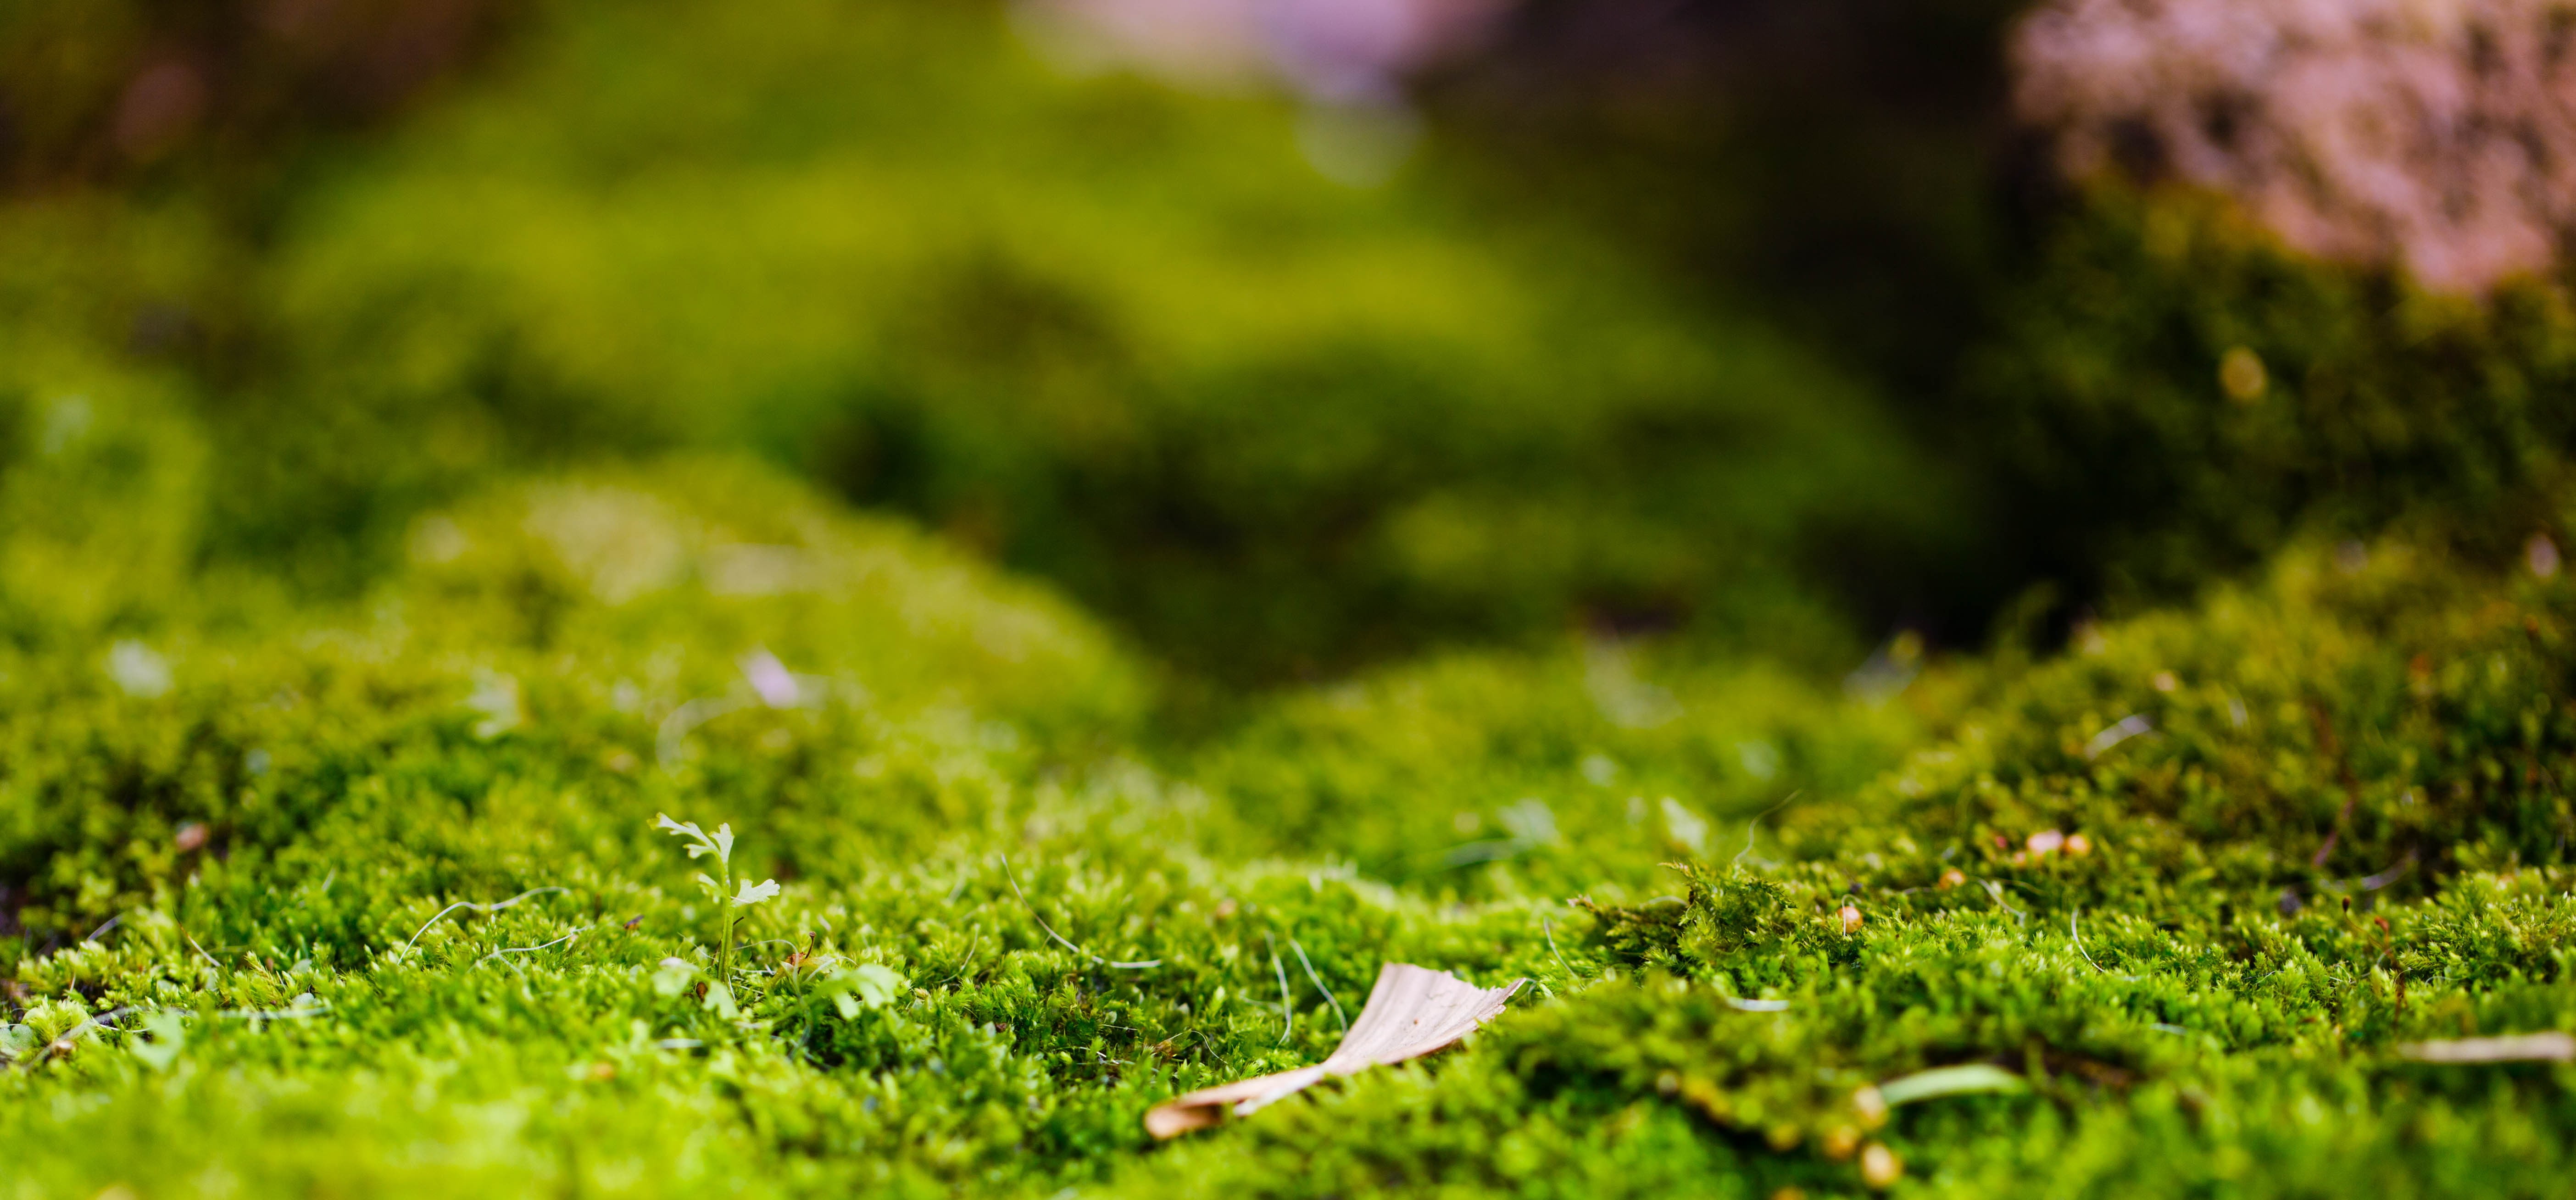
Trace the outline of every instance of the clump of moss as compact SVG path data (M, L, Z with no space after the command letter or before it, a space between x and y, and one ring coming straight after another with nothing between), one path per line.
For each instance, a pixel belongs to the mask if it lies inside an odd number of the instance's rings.
M1640 775L1744 765L1724 706L1683 685L1677 729L1621 726L1579 668L1500 673L1494 661L1293 700L1229 749L1160 773L1123 748L1136 728L1101 683L1124 661L1080 623L896 532L809 503L737 466L593 474L504 489L423 523L419 563L340 624L235 629L156 649L170 689L128 690L103 668L11 707L9 886L22 931L11 952L0 1142L40 1188L327 1186L394 1194L578 1187L654 1193L1045 1192L1090 1183L1115 1194L2121 1194L2233 1187L2547 1190L2575 1116L2561 1064L2431 1065L2408 1056L2415 1041L2576 1029L2575 929L2550 782L2570 756L2559 731L2566 580L2398 543L2304 551L2200 609L2094 629L2066 659L1927 690L1984 697L1876 783L1828 788L1695 848L1666 813L1628 827L1623 803L1556 813L1565 841L1521 880L1469 888L1283 857L1251 758L1322 748L1350 814L1409 797L1362 768L1451 760L1490 780L1564 773L1561 748L1604 742ZM1540 986L1520 1008L1443 1059L1317 1089L1191 1143L1149 1150L1139 1118L1180 1090L1315 1060L1392 959ZM783 883L740 916L732 965L655 811L722 812L739 873ZM770 589L722 582L742 547L792 548L822 573ZM1905 719L1859 700L1808 702L1812 748ZM1617 885L1574 908L1531 885L1592 875ZM1045 628L1019 644L942 630Z
M11 534L0 546L0 643L54 644L151 626L173 615L176 599L193 584L209 453L202 430L173 393L171 381L119 364L48 347L30 347L0 375L0 522Z
M292 185L230 203L197 172L178 171L168 194L15 204L0 220L0 336L146 359L177 374L213 448L197 553L347 596L393 566L411 518L515 470L694 449L757 452L858 502L894 508L1065 588L1191 669L1234 680L1312 677L1454 639L1545 641L1572 623L1702 627L1720 638L1804 639L1836 585L1799 547L1821 534L1892 557L1951 510L1920 501L1945 485L1851 377L1748 317L1684 302L1603 241L1553 223L1496 236L1425 162L1380 190L1334 184L1299 157L1294 107L1272 99L1183 97L1128 77L1067 78L1028 52L1003 3L873 6L577 6L518 33L492 68L356 154L317 147L293 159Z
M2390 270L2329 265L2294 254L2220 200L2174 188L2144 190L2104 182L2086 191L2049 223L2032 268L2001 294L1996 333L1967 359L1961 385L1974 433L1959 451L1992 463L2007 500L1996 513L2037 555L2036 571L2074 584L2085 596L2132 604L2184 597L2215 575L2249 569L2300 535L2369 536L2398 518L2437 516L2493 551L2515 542L2543 515L2576 433L2562 406L2550 401L2576 378L2576 320L2547 285L2521 281L2479 299L2429 293Z
M1338 685L1283 695L1225 736L1196 749L1176 769L1215 799L1199 822L1209 843L1232 851L1342 856L1371 876L1440 893L1553 896L1609 888L1625 893L1653 887L1653 864L1673 856L1718 852L1735 834L1736 822L1799 792L1843 794L1861 786L1923 737L1923 715L1903 704L1858 703L1777 661L1677 653L1670 646L1591 640L1539 654L1456 653Z
M2557 776L2568 767L2565 621L2576 593L2541 552L2505 564L2396 538L2368 546L2310 545L2197 608L2085 630L2066 658L1935 691L1983 698L1944 736L1864 790L1795 802L1741 853L1684 858L1667 897L1598 904L1550 978L1598 979L1558 1005L1507 1021L1440 1077L1355 1081L1346 1100L1244 1129L1242 1148L1191 1148L1145 1174L1170 1194L1324 1195L1339 1191L1460 1189L1611 1194L1853 1194L1886 1180L1919 1194L2142 1194L2240 1186L2286 1194L2372 1185L2429 1196L2477 1186L2540 1195L2563 1165L2565 1065L2424 1065L2406 1049L2415 1042L2576 1028L2567 974L2576 935Z
M2313 546L2284 557L2262 583L2222 590L2200 608L2084 631L2070 655L2013 683L1993 710L1964 720L1957 736L1923 751L1879 785L1876 803L1789 819L1817 839L1855 839L1894 851L1886 831L1950 851L1955 869L2039 879L2079 857L2029 841L2035 835L2086 834L2095 864L2122 864L2070 893L2126 904L2152 888L2199 895L2258 890L2302 903L2360 888L2395 896L2431 892L2451 870L2498 870L2563 862L2576 822L2556 781L2576 736L2564 680L2576 600L2545 536L2525 560L2501 568L2409 540ZM1927 864L1908 884L1933 882Z
M1223 865L1188 853L1187 814L1120 751L1133 741L1143 693L1133 665L1089 622L901 527L852 516L740 463L688 462L511 484L423 519L409 565L357 608L306 613L271 626L183 623L135 643L154 679L78 646L18 649L0 730L0 882L9 926L0 1137L39 1189L335 1188L409 1194L557 1186L686 1194L727 1187L1048 1190L1099 1175L1145 1140L1138 1117L1152 1100L1243 1070L1320 1058L1387 953L1491 977L1527 973L1544 950L1525 907L1450 913L1326 869ZM664 810L726 815L733 874L783 881L723 939L653 815ZM1282 990L1279 953L1298 963L1298 983Z
M1061 751L1133 728L1145 698L1137 671L1095 627L1046 598L998 580L910 530L834 513L794 487L741 465L704 462L515 486L422 519L411 542L416 563L356 610L278 628L176 625L160 634L23 652L0 665L22 697L0 730L10 747L0 778L16 808L0 849L20 923L62 931L164 895L188 873L191 854L232 856L287 845L312 828L381 805L479 812L497 789L562 790L564 802L653 801L673 786L812 839L813 854L874 827L907 833L923 812L959 819L981 812L1004 761L1032 771ZM819 737L923 753L818 757L806 744ZM114 559L68 578L96 588L128 585ZM864 791L885 819L851 821L838 806Z

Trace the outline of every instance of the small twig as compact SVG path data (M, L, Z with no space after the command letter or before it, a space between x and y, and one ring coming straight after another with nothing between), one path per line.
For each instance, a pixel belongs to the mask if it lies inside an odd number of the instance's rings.
M1760 820L1779 811L1789 805L1801 794L1801 790L1793 790L1788 796L1770 808L1748 820L1745 845L1730 862L1731 868L1739 864L1754 849L1756 829Z
M1336 997L1320 978L1301 946L1292 935L1290 939L1292 949L1300 959L1302 966L1313 983L1325 997L1335 1014L1342 1029L1347 1032L1349 1024Z
M1293 1013L1292 1000L1284 971L1284 965L1276 952L1275 942L1269 933L1264 931L1265 943L1269 948L1282 998L1283 1032L1278 1043L1285 1044L1293 1035Z
M101 936L117 926L121 921L123 913L111 917L100 926L95 929L84 938L83 942L94 942Z
M183 937L200 955L209 965L219 972L223 969L220 963L204 950L191 936L186 934L183 929Z
M997 852L1012 890L1042 929L1055 941L1069 950L1096 963L1119 969L1143 969L1161 966L1160 959L1128 962L1106 960L1070 942L1049 926L1018 884L1005 854Z
M466 901L457 902L440 911L422 925L397 953L407 952L430 927L450 913L463 907L486 913L503 910L539 894L566 892L567 888L550 886L533 889L503 901L486 904Z

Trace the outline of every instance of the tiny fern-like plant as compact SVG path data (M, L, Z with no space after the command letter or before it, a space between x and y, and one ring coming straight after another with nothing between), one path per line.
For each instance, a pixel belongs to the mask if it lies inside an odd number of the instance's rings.
M692 859L711 854L719 861L717 878L700 871L695 880L716 904L719 929L717 985L730 991L733 957L739 925L749 907L778 895L781 887L773 878L754 884L745 879L737 886L730 870L730 851L735 840L728 824L721 824L711 836L694 822L679 822L665 814L657 814L656 826L684 839L686 851Z

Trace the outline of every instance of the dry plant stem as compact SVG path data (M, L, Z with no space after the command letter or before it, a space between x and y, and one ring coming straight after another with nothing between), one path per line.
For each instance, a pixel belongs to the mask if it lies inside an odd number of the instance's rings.
M486 913L499 911L541 894L564 892L566 888L550 886L530 890L500 902L484 903L462 901L451 904L424 923L403 945L402 950L407 953L431 925L460 908L467 908Z
M2078 923L2081 910L2080 906L2070 912L2070 940L2083 958L2096 972L2104 974L2113 974L2093 960L2081 941ZM2118 975L2121 979L2134 981L2137 977L2129 975Z
M1282 998L1283 1031L1278 1043L1284 1045L1293 1035L1293 1003L1284 971L1284 964L1276 952L1275 940L1265 931L1265 943L1269 949Z
M525 947L515 947L499 949L477 960L478 964L508 955L531 953L572 941L579 933L589 931L592 927L585 926L576 929L552 941Z
M1408 964L1385 964L1366 1005L1337 1048L1323 1063L1188 1093L1149 1111L1144 1118L1148 1132L1160 1140L1216 1124L1229 1115L1243 1116L1331 1076L1354 1074L1369 1067L1408 1060L1443 1049L1500 1012L1508 1000L1527 980L1518 978L1503 988L1483 989L1446 973Z
M1745 845L1730 862L1730 866L1740 865L1743 859L1754 850L1758 821L1776 813L1796 800L1803 790L1794 790L1779 802L1748 820Z
M1335 1014L1339 1025L1346 1034L1349 1028L1349 1022L1331 989L1324 984L1297 940L1292 935L1290 939L1291 947L1299 959L1310 980L1324 996Z
M2532 1034L2410 1043L2397 1047L2403 1058L2427 1063L2466 1064L2530 1061L2576 1061L2576 1038L2562 1032L2546 1032Z
M718 978L730 989L735 936L740 916L739 907L730 899L734 894L734 885L731 878L728 855L719 855L720 886L716 902L723 928Z
M1072 952L1095 963L1117 969L1143 969L1161 966L1160 959L1127 962L1107 960L1072 943L1056 932L1043 918L1017 882L1006 855L996 852L1014 893L1031 914L1033 919L1050 938Z
M1542 923L1543 933L1552 954L1566 972L1570 981L1579 982L1579 978L1564 958L1553 938L1552 925L1546 914L1542 913Z
M154 1008L153 1012L184 1016L198 1016L225 1019L274 1020L305 1019L328 1014L334 1010L328 1002L318 1002L311 1007L281 1010L226 1010L204 1011L194 1009L170 1007ZM131 1008L117 1010L109 1016L136 1011Z

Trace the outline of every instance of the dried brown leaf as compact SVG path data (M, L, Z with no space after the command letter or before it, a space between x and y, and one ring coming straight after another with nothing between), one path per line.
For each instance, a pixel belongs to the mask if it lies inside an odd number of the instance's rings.
M1246 1115L1324 1079L1423 1056L1448 1046L1498 1013L1526 980L1516 980L1501 989L1483 989L1447 973L1408 964L1386 963L1364 1008L1333 1053L1322 1063L1191 1092L1155 1108L1145 1115L1146 1129L1162 1140L1219 1123L1229 1115Z

